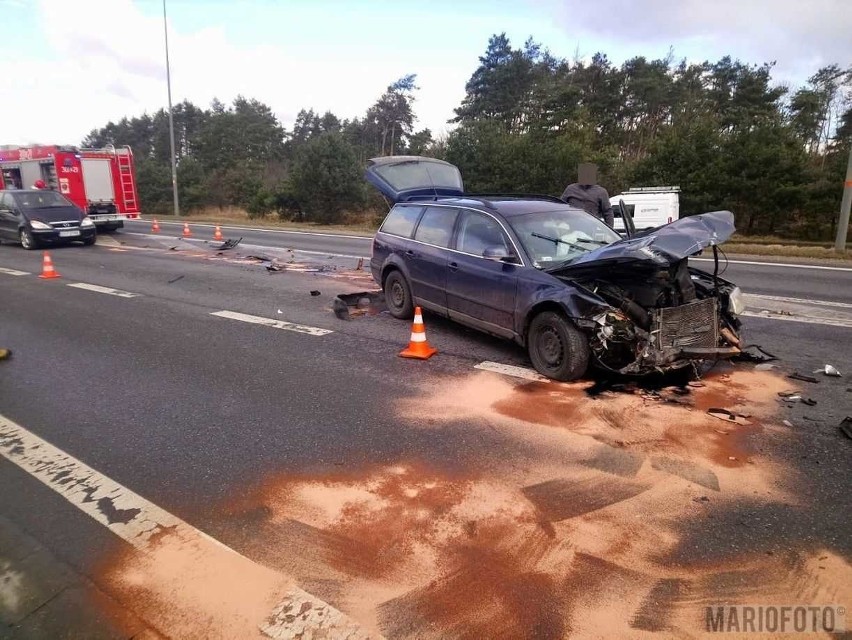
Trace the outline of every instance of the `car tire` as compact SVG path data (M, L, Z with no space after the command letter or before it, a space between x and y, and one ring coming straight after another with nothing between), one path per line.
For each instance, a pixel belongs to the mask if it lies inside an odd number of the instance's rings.
M410 287L404 275L399 271L395 269L389 273L385 279L383 290L386 304L391 315L399 319L409 319L413 317L413 302Z
M33 250L38 248L38 243L29 230L25 228L21 228L19 232L19 236L20 242L23 248L27 250Z
M559 381L570 381L578 379L586 373L589 364L590 350L586 336L575 327L568 319L555 311L544 311L534 317L527 332L527 343L528 353L535 369L544 376Z

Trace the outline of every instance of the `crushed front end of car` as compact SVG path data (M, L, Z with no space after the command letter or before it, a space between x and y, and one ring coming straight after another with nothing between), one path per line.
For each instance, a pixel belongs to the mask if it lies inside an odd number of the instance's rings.
M591 353L601 367L620 374L641 375L681 368L702 362L733 358L741 352L741 323L738 316L744 311L741 291L736 285L719 277L717 245L733 233L733 216L728 212L714 212L683 219L655 230L643 236L617 242L584 255L551 271L554 276L601 299L604 305L583 323L588 334ZM715 260L713 273L688 266L688 260L708 247L712 247Z

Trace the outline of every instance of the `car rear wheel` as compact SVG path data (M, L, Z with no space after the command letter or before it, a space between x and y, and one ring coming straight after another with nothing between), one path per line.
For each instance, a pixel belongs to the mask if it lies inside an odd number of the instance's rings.
M385 279L384 288L385 300L389 311L393 316L399 319L409 319L413 317L413 303L410 288L403 274L397 270L392 270Z
M589 363L590 352L587 338L570 321L558 313L551 311L544 311L536 316L531 322L527 338L528 353L536 370L546 377L560 381L576 380L585 374Z
M37 242L30 231L26 228L22 228L19 233L19 236L22 247L27 250L32 250L38 248Z

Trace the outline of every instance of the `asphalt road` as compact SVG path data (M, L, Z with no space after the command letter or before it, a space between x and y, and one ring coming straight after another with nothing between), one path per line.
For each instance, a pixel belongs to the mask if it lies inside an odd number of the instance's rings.
M50 252L61 279L40 281L41 253L0 246L0 267L30 274L0 273L3 310L0 343L14 350L12 359L0 363L0 414L259 563L296 578L300 586L395 638L433 627L449 638L464 630L494 633L459 604L482 610L477 591L510 603L540 598L528 570L505 573L506 562L492 555L501 545L477 547L474 566L485 568L484 583L509 585L496 595L479 583L447 586L453 597L440 594L438 611L407 602L400 594L416 593L416 580L371 572L392 556L406 556L408 546L385 548L371 536L393 541L421 510L437 520L468 503L454 503L456 487L473 485L477 505L488 504L494 492L477 478L508 478L522 485L548 476L569 462L558 456L559 442L527 440L532 424L504 424L499 416L458 408L439 426L455 385L474 408L487 394L507 391L472 382L482 361L529 366L523 351L426 315L429 340L440 352L426 363L397 357L410 335L410 326L380 313L339 320L330 309L336 294L376 290L368 275L341 268L322 271L295 270L326 253L350 257L370 254L363 239L263 232L242 233L245 243L295 250L291 272L271 272L237 252L217 253L200 244L119 233L102 246L61 248ZM784 469L730 504L711 491L706 514L695 514L708 489L676 487L688 510L666 566L762 558L799 548L841 558L841 582L852 554L849 534L851 442L838 433L837 423L852 410L850 328L748 317L749 339L778 356L782 369L808 373L830 361L847 376L841 379L822 377L803 391L818 402L782 410L790 429L765 427L755 451L758 469ZM126 549L122 540L8 460L0 458L0 511L103 588L128 596L104 576ZM375 471L409 464L426 478L419 484L381 494L381 505L405 498L415 502L383 518L349 511L342 529L327 528L316 511L294 512L297 482L315 481L306 492L320 511L337 503L322 492L342 482L343 495L360 495L376 484ZM727 276L743 282L746 291L813 299L851 301L852 273L731 264ZM502 621L518 637L559 637L566 629L550 610L586 611L595 607L559 600L564 587L545 591L553 605ZM322 336L272 328L211 315L225 310L332 331ZM397 569L406 576L427 575L437 561L414 559ZM587 544L607 562L630 562L623 552ZM445 482L441 500L416 504L417 495ZM141 610L165 636L175 627L162 623L140 598ZM714 468L727 492L731 463L722 458ZM126 297L68 285L76 282L136 294ZM557 518L547 529L549 540L565 534ZM381 593L376 609L360 593ZM569 529L580 537L594 517ZM525 406L523 396L513 396L510 406ZM752 469L735 465L751 483ZM582 628L584 618L575 613L574 628ZM432 533L422 539L440 549ZM754 569L763 584L773 581Z
M747 264L732 257L726 267L722 258L720 269L722 277L737 282L745 292L798 298L826 300L852 303L852 267L828 269L810 268L781 258L766 264ZM251 229L223 226L222 230L227 238L243 237L243 243L311 252L321 255L332 255L370 259L371 238L346 235L294 231ZM146 234L150 232L150 222L127 221L125 232ZM212 239L213 229L212 225L192 224L195 239ZM163 235L179 236L183 225L178 223L161 223ZM699 268L712 271L713 265L711 258L692 261Z

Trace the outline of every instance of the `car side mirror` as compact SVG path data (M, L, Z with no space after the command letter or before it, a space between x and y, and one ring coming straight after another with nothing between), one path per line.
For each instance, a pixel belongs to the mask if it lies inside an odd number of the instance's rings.
M483 258L494 261L503 261L510 258L514 258L514 254L507 252L504 246L497 245L486 247L483 253Z

